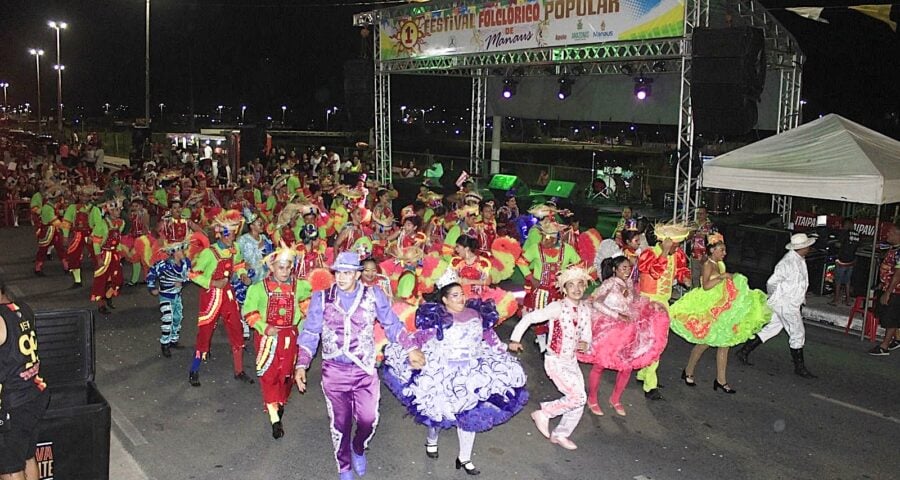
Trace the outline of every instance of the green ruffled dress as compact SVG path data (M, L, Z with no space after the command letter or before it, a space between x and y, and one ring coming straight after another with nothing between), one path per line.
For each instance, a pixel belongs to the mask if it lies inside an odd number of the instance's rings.
M732 279L721 282L712 289L695 288L686 294L672 305L669 310L671 320L670 329L689 342L696 344L704 344L714 347L730 347L745 342L770 321L771 311L766 303L767 297L764 292L749 288L747 278L739 274L734 274ZM718 262L719 271L723 275L726 271L724 262Z

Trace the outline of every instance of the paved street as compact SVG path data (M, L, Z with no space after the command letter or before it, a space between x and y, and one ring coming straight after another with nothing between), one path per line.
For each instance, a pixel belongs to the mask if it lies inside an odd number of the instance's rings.
M618 418L609 406L604 418L586 414L572 438L580 447L573 453L552 445L537 432L527 414L539 401L559 396L544 374L539 356L533 348L521 356L529 377L531 405L509 423L476 438L474 461L484 478L559 479L891 479L900 476L900 458L896 447L900 432L899 378L900 352L890 357L870 357L864 353L871 344L833 332L809 327L806 354L809 368L821 378L807 381L794 375L784 334L754 352L755 367L742 367L734 360L729 369L729 382L739 393L729 396L713 392L715 354L708 351L696 372L698 388L687 388L678 377L691 347L672 334L659 370L666 402L646 402L636 382L630 383L622 399L629 416ZM232 380L228 345L221 328L214 338L211 361L201 371L202 388L190 388L187 379L191 348L175 351L171 360L159 355L157 302L142 286L124 290L111 317L96 317L97 384L113 408L113 434L124 448L114 450L113 461L122 478L179 479L305 479L336 478L323 396L319 387L293 397L285 416L286 437L273 441L258 386L241 384ZM444 433L439 461L424 457L424 428L413 423L387 389L383 389L381 417L370 451L370 479L463 478L452 466L457 449L455 432ZM88 286L74 292L56 259L46 265L47 279L38 279L31 274L34 240L30 227L0 230L0 275L37 310L90 307ZM196 332L197 288L189 287L185 296L185 322L182 343L191 346ZM600 398L607 398L614 372L607 372ZM310 386L318 386L319 361L312 366ZM511 324L500 327L500 337L508 338ZM253 360L249 352L244 359L249 371ZM133 470L137 464L147 477Z

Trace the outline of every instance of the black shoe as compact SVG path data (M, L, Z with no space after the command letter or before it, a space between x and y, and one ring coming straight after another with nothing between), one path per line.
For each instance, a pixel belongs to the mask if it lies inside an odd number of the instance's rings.
M805 366L804 356L802 348L796 349L790 348L791 354L794 365L794 373L799 376L809 379L814 379L818 377L811 373Z
M687 386L692 387L696 387L696 383L693 375L687 375L685 369L683 369L681 374L681 378Z
M80 282L74 282L69 288L70 290L74 290L79 289L82 287L82 283Z
M272 424L272 435L274 439L279 439L283 437L284 435L284 431L283 426L281 421L279 421Z
M98 312L104 315L108 315L112 312L104 305L103 305L98 308Z
M462 469L464 470L466 474L471 475L479 475L480 472L474 465L471 461L461 462L457 457L455 465L457 470Z
M242 371L234 375L234 378L241 381L245 383L251 384L255 383L253 379L248 376L245 372Z
M664 400L664 399L660 392L658 388L656 388L644 393L644 394L647 399L654 400Z
M890 355L890 350L884 348L879 345L875 346L875 347L868 351L868 354L874 356L886 356Z
M193 372L189 372L189 382L191 386L195 387L199 387L201 384L199 380L199 372L195 372L191 371Z
M722 384L719 383L716 378L713 385L714 389L714 392L719 390L720 389L724 392L722 393L731 394L735 394L736 390L732 389L728 383Z
M167 358L171 358L171 353L169 344L161 344L161 351L163 356Z
M46 276L44 272L42 271L35 271L34 274L39 277L44 277Z
M751 366L754 364L750 362L748 357L751 352L764 342L757 336L745 343L741 348L737 350L736 356L743 365Z
M900 341L899 341L895 338L896 339L892 339L890 343L889 342L888 350L891 351L897 350L900 346Z
M439 452L438 445L432 445L425 443L425 450L427 458L438 459L439 457Z
M113 303L112 300L112 298L108 298L106 301L107 306L110 308L114 309L116 308Z

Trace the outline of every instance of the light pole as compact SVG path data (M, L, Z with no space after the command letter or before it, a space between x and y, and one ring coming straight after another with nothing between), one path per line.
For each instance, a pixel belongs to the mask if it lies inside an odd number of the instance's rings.
M158 106L160 110L160 123L164 122L163 121L163 113L165 105L164 103L160 103Z
M7 98L7 90L9 86L9 83L4 81L5 82L0 82L0 88L3 88L4 101L3 106L5 111L7 107L8 103Z
M242 105L241 108L241 124L243 124L245 120L245 112L247 108L247 106L246 105Z
M224 107L223 105L218 105L217 110L218 110L218 114L220 125L222 122L222 111Z
M149 127L150 117L150 0L146 0L145 29L145 111L144 114Z
M47 25L56 31L56 59L57 81L57 127L59 132L63 132L63 125L62 118L63 114L62 93L62 71L64 68L61 63L60 40L60 31L67 28L67 23L63 22L49 21Z
M37 125L39 132L41 128L41 104L40 81L40 68L39 59L45 52L41 49L29 48L29 53L35 57L36 65L37 93Z
M282 114L282 126L284 126L285 122L285 116L287 108L287 106L283 105L281 106Z
M110 104L108 102L104 104L105 111L105 115L108 115L109 111Z

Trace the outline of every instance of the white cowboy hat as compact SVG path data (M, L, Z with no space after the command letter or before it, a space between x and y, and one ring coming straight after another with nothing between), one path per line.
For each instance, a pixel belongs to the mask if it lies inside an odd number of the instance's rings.
M808 237L805 233L799 233L791 236L791 242L785 245L785 249L792 250L797 250L812 246L816 241L816 239Z

